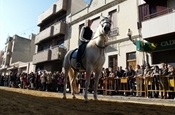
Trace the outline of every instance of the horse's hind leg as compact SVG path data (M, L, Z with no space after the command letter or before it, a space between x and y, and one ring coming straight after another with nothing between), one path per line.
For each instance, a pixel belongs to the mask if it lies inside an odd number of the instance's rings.
M99 76L101 71L99 72L100 71L96 72L95 73L95 77L94 90L94 100L97 100L97 91L99 80Z
M76 98L75 95L76 79L77 73L77 72L72 69L70 69L69 74L70 85L71 89L71 93L73 97L71 98Z

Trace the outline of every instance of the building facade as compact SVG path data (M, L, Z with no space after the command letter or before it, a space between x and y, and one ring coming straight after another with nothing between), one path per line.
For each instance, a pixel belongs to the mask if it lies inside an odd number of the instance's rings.
M76 12L80 9L86 6L85 2L84 2L81 0L59 0L55 3L52 3L54 4L50 7L48 9L38 16L38 25L40 29L40 32L37 34L35 42L36 48L35 54L33 57L33 64L37 65L36 66L36 71L39 70L56 71L61 71L62 69L62 67L63 59L68 49L69 40L67 39L69 38L67 32L68 34L67 28L69 28L67 17L69 17L70 14Z
M4 51L0 51L0 64L1 64L3 59ZM0 65L0 69L1 67L3 65Z
M150 64L169 63L167 64L175 65L175 53L174 55L175 49L175 4L175 0L138 0L139 6L139 22L141 26L140 27L142 34L142 39L149 42L155 46L152 48L147 48L147 47L140 49L144 54L145 60L149 61Z
M31 63L33 56L35 47L34 43L35 39L35 34L31 34L30 39L25 38L17 35L15 35L12 37L8 37L6 42L5 45L5 50L3 56L0 70L2 74L9 74L11 70L12 71L17 73L18 72L25 72L29 73L29 72L33 71L34 68L31 64L29 69L29 63ZM22 65L24 66L19 66Z
M144 63L143 59L143 55L140 51L136 51L136 46L129 39L127 34L129 28L132 32L132 39L140 39L140 33L138 27L138 23L139 19L138 14L138 1L136 0L92 0L89 5L86 6L86 7L79 11L69 16L70 24L71 25L69 29L70 39L70 45L69 49L73 49L78 47L79 35L80 30L84 23L86 19L91 19L93 22L91 28L92 29L94 33L95 32L99 24L100 19L100 15L106 16L111 15L112 23L111 31L108 42L109 46L107 47L105 55L106 55L106 60L104 65L105 69L107 67L111 67L114 71L118 66L122 66L124 68L130 65L134 67L135 69L136 64L142 64Z

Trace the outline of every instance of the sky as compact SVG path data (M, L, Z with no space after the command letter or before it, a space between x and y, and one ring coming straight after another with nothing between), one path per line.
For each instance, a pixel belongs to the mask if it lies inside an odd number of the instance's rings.
M37 34L39 30L38 26L37 28L37 23L38 17L42 12L48 9L51 5L57 1L58 0L0 0L0 50L4 50L5 46L5 43L8 36L12 36L16 34L23 37L29 38L29 36L32 32L33 33Z
M23 37L29 38L29 35L31 35L31 33L37 34L39 32L39 28L37 27L37 23L38 17L40 14L46 10L51 7L51 5L57 1L59 0L0 0L0 50L4 50L5 46L6 38L7 40L8 36L12 36L11 37L16 34ZM83 0L88 3L91 1L89 0Z

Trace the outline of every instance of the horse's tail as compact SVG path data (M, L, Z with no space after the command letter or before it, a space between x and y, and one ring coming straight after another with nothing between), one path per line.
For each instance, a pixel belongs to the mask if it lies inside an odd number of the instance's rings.
M67 53L64 58L63 64L63 68L65 76L65 78L66 80L69 75L69 81L71 85L72 83L72 89L70 90L72 90L76 93L78 93L78 86L76 84L76 77L74 72L76 72L71 68L70 64L71 66L70 62L70 58L72 51L71 51L67 52Z

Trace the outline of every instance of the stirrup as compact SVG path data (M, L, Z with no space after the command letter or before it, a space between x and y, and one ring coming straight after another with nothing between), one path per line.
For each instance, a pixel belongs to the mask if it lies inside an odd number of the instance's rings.
M81 68L81 63L79 62L76 63L76 68L79 69Z

